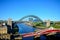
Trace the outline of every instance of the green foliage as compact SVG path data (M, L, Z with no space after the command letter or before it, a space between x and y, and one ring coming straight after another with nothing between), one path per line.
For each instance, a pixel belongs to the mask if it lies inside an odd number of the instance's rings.
M56 23L52 26L55 28L60 28L60 24L58 23Z
M18 33L18 27L16 25L13 29L14 33L13 31L14 34Z
M33 25L36 26L40 26L41 23L39 22L33 22Z
M60 24L60 22L56 22L56 24Z
M55 28L60 28L60 26L56 25L52 26Z
M33 22L33 27L38 27L36 28L44 27L44 24L40 22Z

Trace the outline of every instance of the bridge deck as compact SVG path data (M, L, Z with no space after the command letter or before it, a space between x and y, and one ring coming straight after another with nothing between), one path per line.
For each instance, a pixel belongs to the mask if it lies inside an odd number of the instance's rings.
M60 32L60 30L59 29L55 29L49 30L51 29L47 30L49 29L45 29L43 30L42 30L38 32L34 32L23 34L21 35L24 37L36 36L40 36L40 35L52 33Z

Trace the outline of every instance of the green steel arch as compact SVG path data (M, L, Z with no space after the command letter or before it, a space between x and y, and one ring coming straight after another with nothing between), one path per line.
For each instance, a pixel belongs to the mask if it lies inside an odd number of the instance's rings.
M18 21L21 21L26 18L31 17L36 18L38 21L43 22L40 18L34 15L27 15L29 16L25 16Z

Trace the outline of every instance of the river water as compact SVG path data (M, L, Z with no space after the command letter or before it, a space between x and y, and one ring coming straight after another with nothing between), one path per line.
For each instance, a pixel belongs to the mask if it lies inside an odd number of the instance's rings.
M53 39L58 37L60 40L60 34L55 34L57 35L51 36L42 35L39 37L34 39L33 35L32 37L22 37L22 40L49 40ZM22 34L32 32L34 32L35 29L37 29L30 26L26 25L22 23L21 24L17 24L19 29L19 33ZM55 38L53 38L53 37L54 37Z

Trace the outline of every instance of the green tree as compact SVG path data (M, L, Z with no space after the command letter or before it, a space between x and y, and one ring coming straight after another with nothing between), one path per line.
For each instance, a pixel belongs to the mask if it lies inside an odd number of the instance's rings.
M15 27L14 25L13 32L14 34L18 33L19 30L17 24Z

